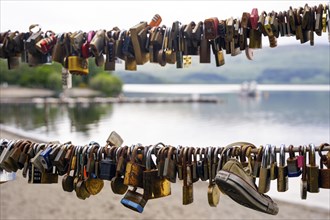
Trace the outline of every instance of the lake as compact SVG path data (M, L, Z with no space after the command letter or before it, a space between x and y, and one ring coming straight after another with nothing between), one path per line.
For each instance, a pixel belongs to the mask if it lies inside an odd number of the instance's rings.
M110 132L114 130L121 135L124 140L124 144L130 145L140 143L144 145L154 144L160 142L173 145L208 147L206 146L224 146L232 142L245 141L253 143L257 146L268 144L279 146L285 144L302 145L312 143L318 145L325 142L330 142L330 98L329 89L319 89L318 85L315 89L262 89L260 96L256 98L241 97L237 92L219 92L208 94L211 92L199 93L204 96L210 95L219 97L222 101L218 103L150 103L128 104L80 105L72 106L62 105L58 106L28 105L1 105L0 123L17 128L22 131L27 131L47 140L58 140L63 143L70 140L75 144L85 144L92 140L104 144ZM300 178L290 178L288 191L284 193L278 193L276 189L276 181L272 181L271 190L268 194L273 197L314 206L329 208L330 203L329 190L320 189L320 193L314 194L308 193L307 201L300 200ZM145 93L141 94L126 93L127 96L157 95ZM158 96L178 95L159 91ZM183 92L183 96L190 92Z

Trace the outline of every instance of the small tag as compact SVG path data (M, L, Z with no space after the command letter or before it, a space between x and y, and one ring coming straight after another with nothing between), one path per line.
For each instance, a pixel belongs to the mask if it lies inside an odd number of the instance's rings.
M183 56L183 64L185 68L191 67L190 66L192 63L192 57L190 56Z
M123 140L120 136L119 134L114 131L112 131L109 136L107 140L108 143L112 146L120 147L122 145L123 141Z

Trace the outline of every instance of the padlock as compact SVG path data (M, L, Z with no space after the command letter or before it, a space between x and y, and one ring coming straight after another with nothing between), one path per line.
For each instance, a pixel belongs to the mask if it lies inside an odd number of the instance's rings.
M163 176L171 182L174 183L176 183L177 174L176 157L176 148L174 147L169 147L169 149L167 152L167 154L165 160Z
M83 146L81 149L78 153L79 153L79 167L77 179L75 184L75 188L76 196L80 199L85 200L85 199L90 197L91 194L89 192L86 187L86 178L87 180L86 171L86 161L85 159L87 155L88 145Z
M263 146L260 146L257 153L254 158L252 166L253 166L253 174L254 178L259 177L261 164L262 163L262 159L264 148Z
M85 185L86 189L91 195L95 195L99 193L103 189L104 185L104 181L98 177L95 173L95 167L94 167L96 156L97 151L100 146L95 142L93 143L94 142L90 143L90 147L87 152L88 158L86 169L87 176L85 178Z
M312 30L311 19L312 21L312 14L311 9L308 5L307 3L306 3L303 10L302 22L301 26L302 24L302 29L305 30Z
M288 14L288 23L290 26L291 32L292 34L296 34L296 18L294 14L294 11L291 6L290 7L287 14Z
M199 55L200 59L199 62L202 63L211 63L210 56L210 44L209 40L205 38L205 27L204 30L202 38L200 44L200 50Z
M103 53L105 40L105 30L98 30L91 41L90 44L91 51L95 57L99 57Z
M53 146L52 145L48 145L40 154L38 157L38 159L41 163L44 169L44 170L48 170L52 168L53 166L51 161L50 160L49 155L52 150L53 150Z
M281 37L284 37L286 34L286 28L285 19L283 15L283 12L281 11L277 14L278 22L278 26L279 30L278 30Z
M267 36L267 32L265 30L265 24L269 24L269 17L267 17L267 13L264 11L263 10L259 17L258 24L258 30L264 35L262 36Z
M262 161L261 164L259 177L258 192L261 193L266 193L269 191L270 187L270 180L271 182L270 173L270 151L271 145L269 144L268 143L265 147L262 157Z
M25 51L26 49L28 53L32 54L36 54L38 52L35 46L37 42L38 42L43 38L42 34L41 29L38 24L32 24L34 25L30 25L29 30L31 34L30 35L28 39L26 40L25 45ZM32 29L36 27L39 27L39 30L36 32L32 32Z
M218 149L214 148L208 150L208 163L209 179L208 192L207 190L208 203L211 207L215 207L218 205L220 197L220 191L218 186L215 182L215 175L213 175L212 169L214 166L212 165L216 165L214 159Z
M314 144L310 144L309 147L309 164L306 165L307 175L307 180L308 192L314 193L318 193L319 191L319 182L318 184L319 176L319 172L318 165L316 165L315 156L315 146Z
M11 172L11 169L14 169L11 166L7 161L9 157L14 150L16 145L23 141L11 141L9 142L8 142L4 145L6 146L1 155L0 160L0 168L6 170L7 172Z
M56 43L57 39L54 32L52 31L48 31L45 33L45 37L37 42L36 42L35 46L39 52L43 53L41 54L46 54L51 52L52 49ZM51 33L48 35L46 34Z
M194 198L193 197L193 186L191 172L191 165L187 163L188 158L188 148L184 148L183 153L182 163L182 167L183 173L182 172L183 178L182 197L182 203L183 205L187 205L193 203Z
M169 181L165 178L158 176L158 170L152 167L151 164L152 159L151 157L153 152L156 156L157 154L156 150L160 151L160 148L156 149L159 145L158 144L149 148L147 152L146 159L146 169L143 173L143 180L144 198L148 200L148 199L152 199L159 198L171 195L171 186Z
M257 30L258 29L258 25L259 17L258 10L257 8L253 8L251 13L250 16L250 21L251 27L253 30Z
M301 170L298 166L298 159L295 155L293 151L293 145L290 145L289 148L289 158L287 159L288 173L288 177L299 177L301 174Z
M86 33L84 33L84 32L80 30L75 32L70 35L70 44L72 48L75 52L76 53L80 55L81 55L81 52L82 46L84 42L85 36L86 38Z
M115 40L113 38L109 38L106 36L107 41L106 42L106 47L105 51L106 53L106 57L104 66L104 70L110 71L114 71L115 69L116 54L115 53L116 50L115 45L116 47Z
M315 33L319 36L323 35L322 34L322 28L323 30L322 23L322 18L323 12L324 8L323 10L323 5L321 4L320 3L316 10L315 23Z
M22 168L23 167L19 167L18 161L22 151L23 151L24 147L26 144L30 144L32 142L26 141L19 141L21 142L17 142L14 146L14 148L10 154L4 162L4 164L3 168L8 172L16 172L17 170Z
M283 143L280 147L280 154L278 170L277 185L277 191L280 192L284 192L288 190L288 169L286 164L285 163L285 146Z
M216 39L218 36L218 27L219 21L217 17L212 17L204 20L204 24L205 32L204 30L205 35L205 39L210 40Z
M176 154L177 170L178 178L179 180L183 180L183 169L182 165L183 155L183 149L185 149L181 146L177 146L176 149Z
M61 145L60 149L55 158L52 162L52 163L60 172L68 170L67 169L67 167L68 161L66 160L65 159L66 154L71 144L67 143L65 143Z
M302 177L300 183L300 195L302 200L306 200L307 196L307 192L308 186L307 179L306 160L307 154L306 152L307 148L304 144L304 146L302 146L302 150L301 150L303 158L302 175Z
M164 146L159 150L157 151L156 158L157 158L156 160L156 164L158 172L158 176L162 178L163 178L164 171L165 165L166 156L168 152L169 146L166 146L162 143L158 143Z
M125 174L125 169L126 165L125 161L126 161L128 147L126 146L123 147L116 151L116 154L119 156L116 156L118 163L117 161L116 175L111 181L111 188L114 194L123 194L127 191L128 187L128 186L124 184L124 179L121 174Z
M138 38L138 35L140 31L147 27L147 22L140 22L140 23L136 25L129 30L133 47L134 49L134 53L137 65L142 65L147 62L149 61L149 53L145 52L142 48L143 48L143 46L140 42ZM159 22L159 19L155 19L158 20ZM160 20L161 22L161 17Z
M121 204L130 209L137 212L142 213L147 202L143 195L135 191L138 189L136 187L132 190L128 190L124 197L121 201Z
M256 49L261 49L262 47L262 39L261 32L257 31L259 30L250 29L249 44L249 48Z
M89 31L87 35L86 41L82 44L81 49L81 56L84 58L90 58L88 57L92 56L91 50L90 48L90 44L95 35L95 31Z
M116 176L116 169L117 165L114 156L115 156L114 153L115 147L113 147L109 150L110 149L104 149L109 151L107 152L106 153L106 157L100 161L99 165L100 167L100 173L99 178L105 180L112 180L112 178Z
M131 160L127 162L126 167L125 175L124 179L124 183L125 185L129 185L135 187L143 187L143 171L145 170L145 166L142 165L141 162L136 161L138 160L137 155L138 157L138 151L143 151L143 147L141 146L137 146L135 147L134 148L130 159Z
M119 134L117 132L113 131L112 131L109 136L106 142L107 142L108 145L112 146L121 147L122 143L123 145L123 140Z
M64 191L68 192L72 192L74 189L74 179L77 174L79 163L77 163L77 161L79 162L78 155L78 151L79 151L81 147L79 146L78 145L75 149L74 153L71 154L71 159L70 157L69 165L67 171L67 173L63 176L62 181L62 187ZM71 169L72 170L74 170L74 172L72 176L70 176Z
M161 47L157 54L157 59L158 63L162 66L165 66L166 64L166 52L168 41L168 36L170 32L170 29L168 28L164 28L163 33L163 38L162 42Z
M278 175L278 169L276 155L276 146L272 145L274 146L271 146L270 153L270 179L273 180L277 179Z
M208 167L208 163L207 156L208 155L207 148L201 148L200 153L200 158L202 158L197 163L197 169L198 175L202 181L205 181L209 179Z
M197 157L199 153L200 149L199 147L195 147L197 148L193 148L193 154L192 169L192 182L194 183L200 180L199 179L197 168L198 158L199 157Z
M299 155L297 157L297 165L299 169L303 169L302 168L304 165L304 157L302 153L302 146L299 146Z
M270 20L269 22L273 33L275 38L278 38L280 33L279 32L279 26L278 17L276 12L272 11Z
M68 69L71 74L83 75L87 75L89 73L88 66L88 59L77 56L69 56L68 59Z
M328 155L322 155L322 151L325 146L329 146L329 144L325 143L321 145L320 145L319 149L320 161L319 178L319 187L322 188L329 189L330 187L330 151L328 151ZM323 166L324 165L327 167L326 170Z

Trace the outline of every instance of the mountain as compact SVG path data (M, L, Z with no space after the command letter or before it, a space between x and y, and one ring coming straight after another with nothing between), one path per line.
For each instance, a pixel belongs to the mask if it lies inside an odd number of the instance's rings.
M216 68L213 55L211 54L211 64L200 64L198 56L192 56L192 65L187 68L177 69L175 65L168 64L164 67L153 63L147 63L138 67L138 72L131 72L120 70L114 72L126 83L219 83L240 83L247 80L255 80L260 83L291 83L308 84L312 83L323 84L329 84L330 80L330 59L329 44L311 46L308 43L304 44L285 45L274 48L265 47L258 50L254 50L254 59L251 61L246 58L244 51L240 54L234 57L229 54L225 54L225 65Z

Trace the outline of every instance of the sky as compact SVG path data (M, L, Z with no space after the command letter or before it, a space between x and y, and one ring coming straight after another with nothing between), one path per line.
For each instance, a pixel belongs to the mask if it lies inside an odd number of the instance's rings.
M162 18L162 24L169 26L175 21L179 21L184 24L194 21L195 22L202 21L210 17L217 17L222 20L232 17L236 18L241 17L243 12L251 12L252 8L258 8L259 14L264 10L267 12L288 10L290 6L295 7L304 6L306 2L311 6L327 3L327 1L234 1L173 1L160 1L156 0L138 1L87 1L62 1L31 1L25 0L18 1L0 0L1 23L0 30L1 32L9 30L14 31L27 32L30 24L40 24L43 31L51 30L56 33L63 32L73 32L79 30L86 31L102 29L109 30L116 26L122 29L128 29L141 21L145 21L149 22L156 13L160 14ZM324 34L320 37L315 35L315 44L328 43L328 34ZM295 37L287 38L282 37L278 43L285 44L297 43Z

